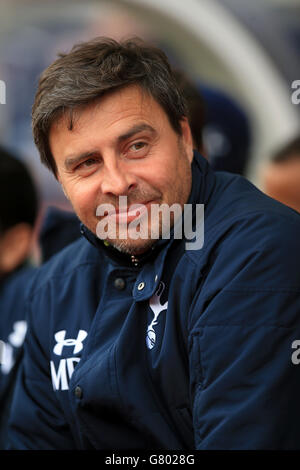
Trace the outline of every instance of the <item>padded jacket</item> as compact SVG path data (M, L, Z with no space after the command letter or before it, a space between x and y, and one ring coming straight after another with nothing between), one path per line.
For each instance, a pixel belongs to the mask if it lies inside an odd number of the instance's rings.
M25 343L25 354L15 393L10 428L10 449L266 449L300 449L300 367L298 357L300 338L300 214L266 196L243 177L222 172L214 172L203 157L195 153L192 165L192 187L188 203L204 205L204 244L196 250L187 249L185 239L158 240L149 252L136 261L106 246L83 226L83 237L65 249L40 268L27 301L29 328Z
M23 349L23 344L27 328L26 314L25 309L26 292L29 288L30 282L34 276L36 268L26 264L18 269L1 279L0 286L0 381L0 449L4 448L6 444L7 432L7 424L13 391L15 383L17 370L21 360Z

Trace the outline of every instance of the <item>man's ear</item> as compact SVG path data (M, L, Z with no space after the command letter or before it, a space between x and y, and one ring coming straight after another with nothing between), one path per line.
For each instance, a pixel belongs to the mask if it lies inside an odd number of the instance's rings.
M193 158L193 146L194 148L192 134L189 123L187 117L183 117L180 122L182 135L182 144L183 142L188 157L190 162L192 162Z

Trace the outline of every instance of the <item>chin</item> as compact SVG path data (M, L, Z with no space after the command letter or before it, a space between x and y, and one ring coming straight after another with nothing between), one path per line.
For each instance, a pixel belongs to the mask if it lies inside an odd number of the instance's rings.
M142 239L136 240L129 240L131 239L123 240L108 240L110 239L106 240L116 249L121 252L125 254L132 255L140 255L148 251L154 244L157 240L153 239L141 240Z

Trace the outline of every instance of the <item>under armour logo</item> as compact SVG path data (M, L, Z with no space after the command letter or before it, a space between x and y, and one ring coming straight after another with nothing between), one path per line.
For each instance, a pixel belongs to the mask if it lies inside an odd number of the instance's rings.
M83 342L85 338L86 338L88 333L84 330L79 330L78 334L76 339L65 339L66 331L67 330L61 330L54 334L55 339L57 343L54 347L53 351L56 355L60 356L62 355L62 351L65 346L70 347L70 346L74 346L73 350L73 354L76 354L80 352L83 348Z
M168 300L162 305L160 301L160 298L165 287L165 284L162 282L160 282L157 290L150 300L149 305L154 314L154 317L147 329L146 343L148 348L151 349L154 347L156 340L156 335L155 331L153 327L158 324L158 317L162 311L167 310L168 304Z

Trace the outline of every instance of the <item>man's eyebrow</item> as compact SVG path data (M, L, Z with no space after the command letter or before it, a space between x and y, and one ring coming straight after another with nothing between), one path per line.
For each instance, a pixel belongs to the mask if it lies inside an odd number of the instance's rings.
M134 126L116 139L118 143L122 143L136 134L143 131L147 131L153 133L151 134L156 134L156 130L151 126L145 123L134 125ZM64 167L65 165L66 170L71 170L70 169L78 164L86 158L98 155L99 157L99 151L95 149L96 150L91 150L78 155L71 155L66 158L64 162Z
M83 160L86 158L93 156L99 155L99 152L96 150L91 150L78 155L71 155L65 159L64 164L66 170L70 170L74 165L78 164Z
M118 137L118 143L121 143L132 137L136 134L143 131L147 131L153 133L151 134L155 134L157 133L155 129L151 126L145 123L141 123L134 126L126 132Z

